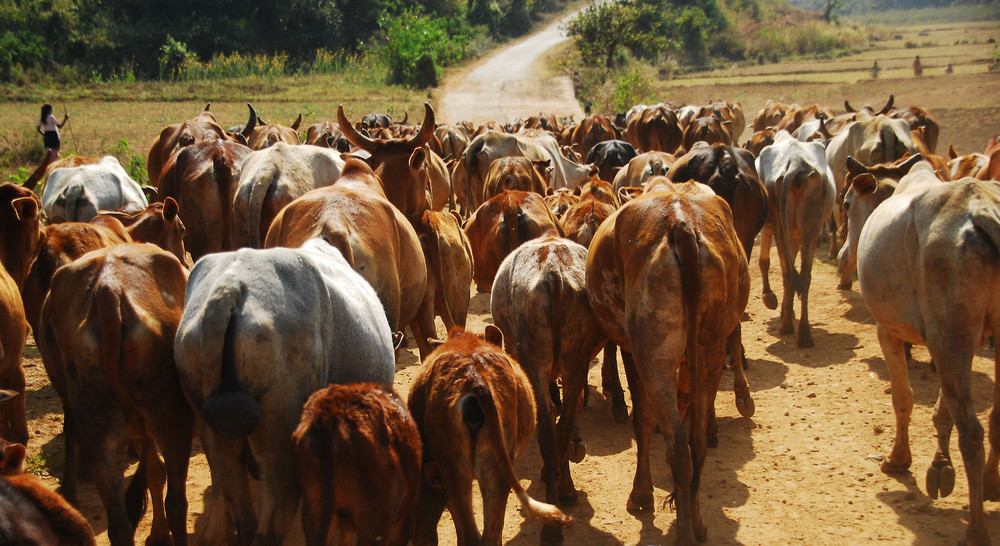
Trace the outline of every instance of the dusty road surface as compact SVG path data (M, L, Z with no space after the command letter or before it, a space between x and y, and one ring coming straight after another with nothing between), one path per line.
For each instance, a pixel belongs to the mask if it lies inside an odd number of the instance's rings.
M577 120L583 119L584 114L575 98L572 83L568 76L538 79L535 64L543 52L568 39L559 27L569 18L564 18L541 31L491 56L462 77L454 81L446 82L438 105L437 114L439 122L450 123L468 121L478 124L492 120L503 123L510 122L543 112L563 116L573 116Z

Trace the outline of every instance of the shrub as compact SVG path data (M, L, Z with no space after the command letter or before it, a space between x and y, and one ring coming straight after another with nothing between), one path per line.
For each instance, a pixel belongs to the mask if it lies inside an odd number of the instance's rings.
M441 67L455 63L463 58L465 45L468 41L467 37L458 26L447 19L433 17L421 14L419 10L404 10L400 16L392 16L386 11L378 18L385 37L382 53L390 73L390 83L401 84L421 88L436 85Z
M652 83L636 70L631 70L622 75L618 80L615 89L613 99L613 105L616 112L624 111L639 103L651 102L653 96Z

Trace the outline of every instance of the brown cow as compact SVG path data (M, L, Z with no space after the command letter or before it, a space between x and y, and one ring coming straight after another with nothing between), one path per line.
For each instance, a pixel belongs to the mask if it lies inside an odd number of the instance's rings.
M579 124L573 126L562 143L569 146L575 146L582 156L587 156L593 146L602 141L621 139L621 131L616 128L607 116L595 114L582 120Z
M474 268L473 278L480 291L490 292L497 271L504 258L524 242L541 236L552 228L563 235L559 222L546 205L542 197L532 192L514 191L506 191L484 202L470 218L464 228L472 249Z
M749 151L755 158L759 156L761 150L769 145L773 144L775 136L775 130L772 128L766 128L754 133L744 145L744 148Z
M673 154L683 142L683 133L678 121L676 113L667 105L661 104L646 107L632 116L623 135L623 139L633 145L637 152L660 151Z
M561 219L569 210L580 201L580 194L582 190L578 187L573 189L565 188L554 189L550 188L546 190L544 201L546 205L552 213L557 219Z
M146 166L150 186L158 187L162 170L171 155L177 149L210 139L226 140L230 139L209 110L209 103L203 111L193 119L165 127L151 145L148 153Z
M419 132L411 138L401 139L375 139L364 136L347 120L342 106L338 106L338 120L346 138L354 145L372 154L367 161L382 180L385 196L407 217L418 215L428 209L440 210L434 205L446 203L450 184L450 177L442 159L424 146L434 135L434 110L425 102L425 116Z
M473 265L472 250L468 239L461 225L461 219L456 212L425 211L419 223L414 224L424 255L427 271L427 284L425 300L434 302L434 315L441 317L447 331L457 325L465 328L471 296L469 288L472 282ZM432 322L428 328L420 327L423 332L432 333L436 332Z
M252 150L262 150L279 142L283 142L290 145L299 145L301 142L297 133L302 118L301 113L289 128L275 122L266 122L258 117L254 108L248 102L247 106L250 112L250 117L241 134L246 140L247 146Z
M692 544L707 537L707 529L702 521L698 498L700 478L706 454L708 427L721 374L728 339L743 315L750 294L747 261L733 225L729 208L720 197L703 193L683 194L666 187L628 202L601 226L591 246L587 262L587 287L593 309L610 339L634 356L634 364L625 358L634 407L633 421L638 447L637 467L633 488L627 503L630 509L651 510L654 506L652 479L648 460L651 434L655 423L665 435L675 490L668 498L677 508L677 544Z
M41 203L37 195L26 188L10 183L0 184L0 231L3 235L0 239L0 263L13 279L19 291L23 288L28 272L38 250L38 245L43 235Z
M305 144L313 145L322 147L331 148L341 152L349 152L351 146L341 131L338 123L327 120L315 123L307 128L306 133Z
M665 175L669 169L678 159L673 154L657 151L643 153L630 160L628 164L616 174L613 183L616 196L623 187L642 187L650 177Z
M482 202L508 190L531 191L545 196L548 185L548 176L551 171L550 160L531 160L522 156L509 156L493 160L491 164L484 184Z
M193 432L193 414L181 388L173 357L174 336L181 317L188 271L176 257L150 244L130 243L92 252L56 271L42 313L38 342L47 373L67 386L67 416L74 415L64 423L65 434L86 439L80 450L93 475L107 513L109 538L113 544L131 544L145 504L145 488L149 490L153 504L153 520L150 540L186 545L187 525L186 479ZM140 451L140 465L126 492L122 472L126 467L125 446L130 440ZM165 501L163 495L164 479L169 487Z
M355 383L346 385L332 384L312 394L305 404L300 422L292 437L296 475L303 494L302 523L307 545L325 545L333 532L340 530L341 543L350 543L353 534L358 545L406 546L412 533L412 513L416 505L422 453L419 431L405 404L392 390L375 383Z
M20 293L14 280L3 267L0 267L0 388L17 393L13 400L0 405L0 437L8 438L18 443L26 445L28 441L25 401L26 382L22 362L22 356L28 333L28 324L25 317L25 312Z
M709 145L719 143L727 145L732 145L732 136L730 128L733 122L728 120L724 120L712 114L693 118L683 132L683 146L686 151L692 151L696 143L703 142Z
M753 132L756 133L769 128L774 128L781 121L785 114L791 107L787 104L768 99L764 106L755 115L752 127Z
M233 207L241 163L251 152L250 148L235 142L223 141L206 141L183 148L171 156L163 170L158 190L158 200L163 201L168 197L175 199L183 212L182 217L188 232L184 243L195 261L206 254L234 249L231 232Z
M100 213L92 222L98 224L109 223L112 219L123 225L133 241L153 244L174 255L187 267L191 265L188 259L184 244L186 229L179 216L179 204L172 198L168 197L162 202L151 203L142 211L130 213L117 211Z
M33 474L25 474L22 468L26 453L25 447L20 444L7 442L0 438L0 535L6 544L14 544L22 546L87 546L96 545L93 530L85 517L62 497L48 488L43 481ZM0 403L6 398L8 391L0 391Z
M578 203L572 206L563 216L560 220L560 224L567 239L571 240L585 247L589 246L598 228L615 210L616 206L596 197L590 192L585 192Z
M567 239L548 237L527 242L508 256L500 266L491 294L491 313L496 325L504 334L507 351L528 376L534 393L538 419L537 437L543 461L542 479L546 487L546 501L553 504L575 502L577 494L569 469L569 461L581 462L587 449L579 440L571 440L586 384L590 360L602 349L607 337L590 308L585 283L586 248ZM557 544L563 542L560 526L546 525L542 531L542 542ZM548 389L559 378L562 382L562 411L558 412Z
M500 545L507 496L512 488L526 512L544 522L565 527L574 521L554 506L535 501L524 490L514 472L513 463L526 449L535 426L536 412L531 385L521 368L501 348L503 341L501 332L493 326L486 326L486 341L457 327L451 331L447 341L429 356L413 381L408 399L408 406L422 437L424 453L424 470L417 508L413 543L418 546L437 543L436 528L446 503L455 523L458 546ZM477 479L486 509L482 538L477 526L472 507L472 481Z
M977 177L978 173L989 163L989 157L982 153L972 153L959 155L953 145L949 145L947 166L948 176L949 180L956 180L967 177Z
M988 158L988 162L986 166L981 169L975 178L981 180L1000 180L1000 143L996 143L997 137L994 137L987 149L985 154Z
M373 286L384 308L392 332L401 332L409 324L423 355L430 353L426 337L436 337L433 331L421 332L421 326L433 321L433 300L426 301L427 269L420 243L413 226L386 198L379 180L368 165L358 159L348 159L341 177L334 185L313 190L291 202L278 213L269 230L264 245L265 249L280 246L298 248L311 238L320 237L340 250L347 262Z

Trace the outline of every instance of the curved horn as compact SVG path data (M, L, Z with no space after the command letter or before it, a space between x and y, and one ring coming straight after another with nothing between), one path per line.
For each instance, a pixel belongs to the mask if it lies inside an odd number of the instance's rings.
M850 174L853 176L856 176L860 174L869 172L868 168L853 158L853 156L848 156L846 160L846 165Z
M883 108L877 113L881 115L887 114L892 107L894 100L894 96L892 95L891 94L887 102L883 107Z
M342 105L338 105L337 118L342 132L347 140L352 144L364 150L371 152L375 149L376 143L371 139L361 134L347 119L344 113Z
M435 118L433 110L429 103L425 103L425 116L420 129L419 133L409 140L407 144L414 148L425 144L433 137L435 126Z
M913 166L918 162L924 160L923 156L919 153L913 155L902 163L897 167L901 173L908 173Z
M826 116L822 114L819 118L819 131L825 139L830 140L832 137L831 133L828 130L825 123L826 121Z
M250 136L253 132L256 126L257 122L257 114L255 110L250 103L246 103L249 109L249 117L248 121L243 130L240 134L246 138Z
M302 116L301 113L300 113L295 121L290 127L293 130L297 131L300 125L302 120Z
M210 102L208 103L207 103L203 111L207 112L208 111L210 110L211 102Z
M851 113L855 113L858 111L852 107L846 99L845 98L844 104L846 111Z
M408 111L404 111L404 117L402 121L401 120L400 125L407 125L408 121Z

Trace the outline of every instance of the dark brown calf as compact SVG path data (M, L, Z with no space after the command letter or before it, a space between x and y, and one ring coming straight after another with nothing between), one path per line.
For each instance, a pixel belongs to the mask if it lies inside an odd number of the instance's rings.
M394 392L374 383L356 383L348 385L331 385L313 394L305 404L300 424L292 436L297 477L303 493L302 522L307 544L314 546L326 545L332 532L339 530L341 545L356 535L358 545L406 545L412 533L412 514L415 506L420 478L421 448L419 432L405 405Z

